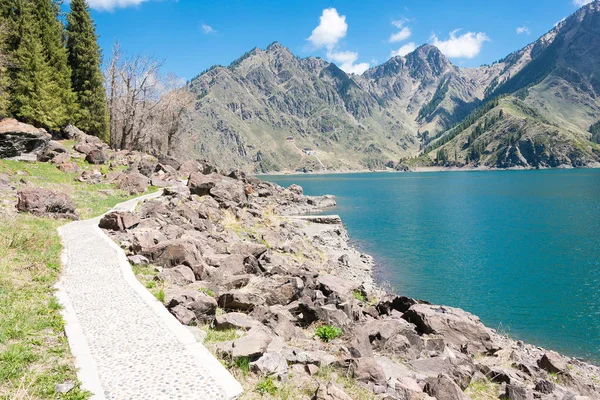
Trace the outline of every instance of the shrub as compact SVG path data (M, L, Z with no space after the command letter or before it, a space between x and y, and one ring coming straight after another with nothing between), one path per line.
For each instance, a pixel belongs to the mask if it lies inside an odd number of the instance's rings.
M235 366L241 371L243 375L246 375L250 370L250 362L248 357L237 357L234 362Z
M317 328L315 332L315 335L325 342L329 342L334 339L342 335L342 329L329 325L325 325Z
M155 293L155 297L162 303L164 303L165 299L165 293L163 289L160 289L159 291Z

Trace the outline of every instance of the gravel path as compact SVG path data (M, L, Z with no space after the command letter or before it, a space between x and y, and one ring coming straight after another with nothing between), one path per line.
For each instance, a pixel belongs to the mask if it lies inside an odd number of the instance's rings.
M192 333L178 322L136 279L122 250L105 235L97 226L99 218L71 223L58 229L64 244L63 260L64 272L57 286L59 290L57 295L64 308L65 327L83 388L95 394L94 399L162 399L229 399L241 394L241 386L201 343L197 342ZM158 196L152 194L119 205L115 209L132 210L140 199Z

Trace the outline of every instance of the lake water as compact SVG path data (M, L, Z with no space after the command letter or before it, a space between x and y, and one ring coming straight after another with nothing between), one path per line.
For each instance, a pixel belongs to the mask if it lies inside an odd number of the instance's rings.
M374 173L362 174L262 176L285 187L293 183L301 184L309 195L332 194L337 196L339 207L327 211L341 215L351 237L362 250L374 256L379 265L375 275L379 282L388 282L397 293L441 304L459 307L478 315L486 325L508 333L514 338L600 363L600 170L545 170L540 171L447 172L433 173Z

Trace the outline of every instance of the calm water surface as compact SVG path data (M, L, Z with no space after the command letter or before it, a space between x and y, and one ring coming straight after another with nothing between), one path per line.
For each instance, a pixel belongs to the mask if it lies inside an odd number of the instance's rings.
M479 316L488 326L509 332L511 336L600 363L600 170L554 170L547 171L452 172L397 174L381 173L330 175L266 176L261 178L286 186L297 182L311 195L334 194L340 206L330 212L340 214L351 236L362 250L375 256L378 263L377 277L380 282L388 282L398 293L434 302L463 308Z

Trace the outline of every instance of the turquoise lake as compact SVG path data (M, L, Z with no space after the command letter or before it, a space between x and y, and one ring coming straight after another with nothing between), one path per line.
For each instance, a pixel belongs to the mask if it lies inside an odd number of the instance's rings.
M479 316L486 325L508 333L511 337L600 363L600 170L567 170L411 173L373 173L357 174L264 176L260 178L286 186L297 182L310 195L332 194L337 197L338 207L326 211L341 216L352 239L361 250L374 256L378 264L376 275L378 282L389 284L396 293L465 309Z

